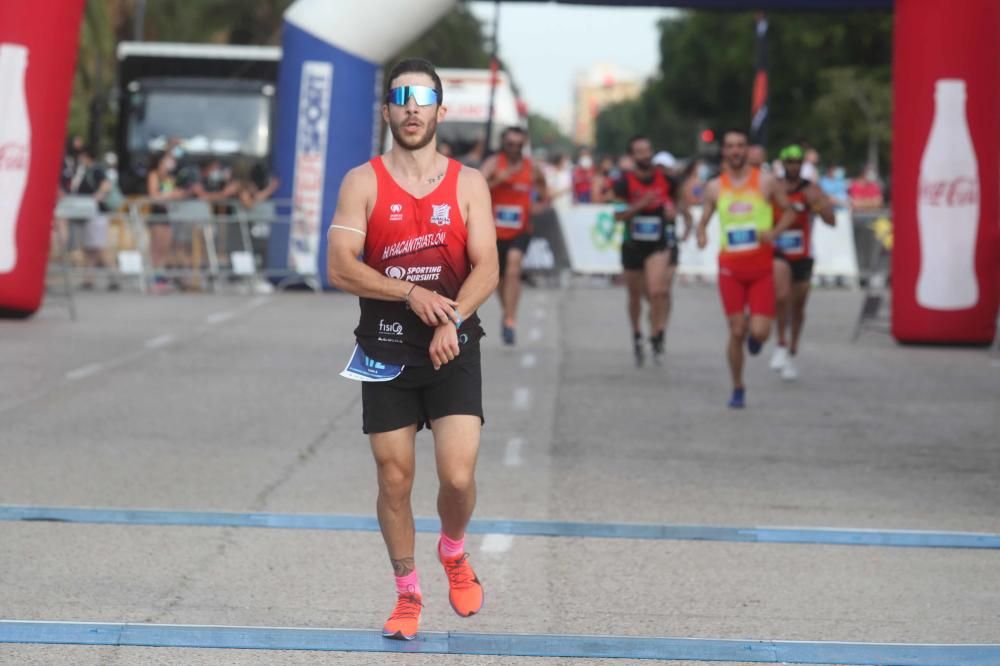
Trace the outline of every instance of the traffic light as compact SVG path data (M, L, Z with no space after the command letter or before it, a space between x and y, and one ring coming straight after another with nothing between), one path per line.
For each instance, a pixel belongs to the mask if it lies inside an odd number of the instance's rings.
M705 128L701 133L700 136L702 142L708 144L714 142L715 138L715 134L713 130Z

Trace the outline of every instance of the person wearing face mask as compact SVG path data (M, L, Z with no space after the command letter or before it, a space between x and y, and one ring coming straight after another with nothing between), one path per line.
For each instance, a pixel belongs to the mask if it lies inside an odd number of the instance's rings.
M577 166L573 169L572 177L574 202L579 203L591 203L593 198L593 183L596 172L594 165L593 159L588 149L584 148L580 150L577 162Z
M848 204L848 185L845 176L845 171L842 167L828 166L824 175L820 178L819 185L822 190L827 196L838 211L847 208Z
M628 141L628 151L635 168L625 173L617 182L614 189L617 200L625 204L625 208L615 213L615 219L625 221L625 231L621 252L621 258L628 295L627 309L632 331L635 364L640 367L644 364L645 354L640 323L643 296L649 304L649 339L654 363L661 364L665 351L665 333L671 305L671 288L678 260L678 245L674 222L675 209L674 198L675 189L663 171L654 165L652 145L648 138L637 134Z
M154 294L169 291L169 283L164 275L155 273L166 268L173 240L172 228L168 216L167 203L187 198L187 191L177 186L175 174L177 166L176 160L170 152L165 152L154 157L151 167L147 176L147 194L152 204L150 209L151 215L148 221L150 236L149 248L151 265L155 275L153 287Z

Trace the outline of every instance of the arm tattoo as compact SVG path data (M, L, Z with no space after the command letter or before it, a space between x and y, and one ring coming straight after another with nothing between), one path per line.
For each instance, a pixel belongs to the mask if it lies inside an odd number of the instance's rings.
M413 557L406 557L408 558L392 559L391 560L395 576L400 577L405 576L411 573L415 570L415 563Z

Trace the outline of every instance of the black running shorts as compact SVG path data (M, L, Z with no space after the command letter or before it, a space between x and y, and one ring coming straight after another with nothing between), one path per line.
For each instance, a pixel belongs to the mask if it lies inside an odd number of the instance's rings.
M393 431L414 424L420 429L426 426L430 428L432 420L449 415L478 415L483 423L481 363L479 345L477 341L467 348L463 346L458 357L435 371L432 365L406 366L398 378L387 382L362 382L362 427L365 434Z
M497 240L497 245L499 264L499 272L500 276L504 275L506 271L507 259L508 252L513 249L521 250L522 254L526 254L530 243L531 237L530 233L523 233L509 240Z
M679 253L677 245L668 245L666 239L656 242L625 241L621 247L621 262L624 270L643 270L647 258L656 252L669 251L669 265L674 266L678 265Z
M814 264L814 259L810 257L804 257L796 259L790 259L779 252L775 252L774 257L789 264L791 270L792 282L795 283L807 282L811 280Z

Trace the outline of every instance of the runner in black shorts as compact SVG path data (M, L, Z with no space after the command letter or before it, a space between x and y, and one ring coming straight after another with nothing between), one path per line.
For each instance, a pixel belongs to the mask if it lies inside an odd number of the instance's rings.
M776 312L777 344L769 366L787 380L796 380L799 374L795 359L805 318L805 308L810 289L814 261L811 255L811 240L813 217L818 215L824 223L831 226L835 224L833 209L827 197L817 185L801 177L804 152L800 146L795 144L784 147L779 155L785 171L785 177L777 182L787 197L795 213L795 220L792 226L776 238L774 256L774 273ZM775 210L775 222L780 211ZM791 333L789 342L787 334L789 327Z
M415 467L415 436L420 427L431 427L439 480L438 509L442 525L436 556L445 568L452 608L462 617L480 612L484 592L464 550L464 535L476 502L475 468L483 419L479 341L483 334L476 311L497 286L498 272L494 225L487 184L479 172L437 153L435 137L436 124L446 118L441 81L430 62L411 58L398 63L389 74L383 117L394 134L392 150L350 171L343 180L329 237L328 274L333 285L360 297L361 313L355 352L343 375L362 380L363 430L368 433L378 472L378 519L396 577L397 605L382 630L385 637L410 640L416 636L423 599L414 559L415 533L410 497Z
M633 349L637 366L642 366L645 357L640 322L643 295L649 301L650 341L654 362L661 364L665 348L665 330L671 306L671 289L678 258L678 239L675 231L673 193L675 188L666 175L652 164L653 152L650 140L641 136L636 136L629 140L628 151L635 164L635 169L624 173L614 186L616 199L627 204L626 208L616 213L616 219L625 221L625 231L621 254L628 295L628 312L633 334ZM690 232L691 225L689 215L684 211L686 223L685 238Z
M489 185L495 221L501 281L498 289L503 315L501 333L504 344L513 346L516 341L517 315L521 291L521 266L530 242L532 213L542 208L546 197L545 179L541 171L532 159L524 155L527 133L523 128L513 126L505 129L501 138L501 151L485 160L480 168Z

